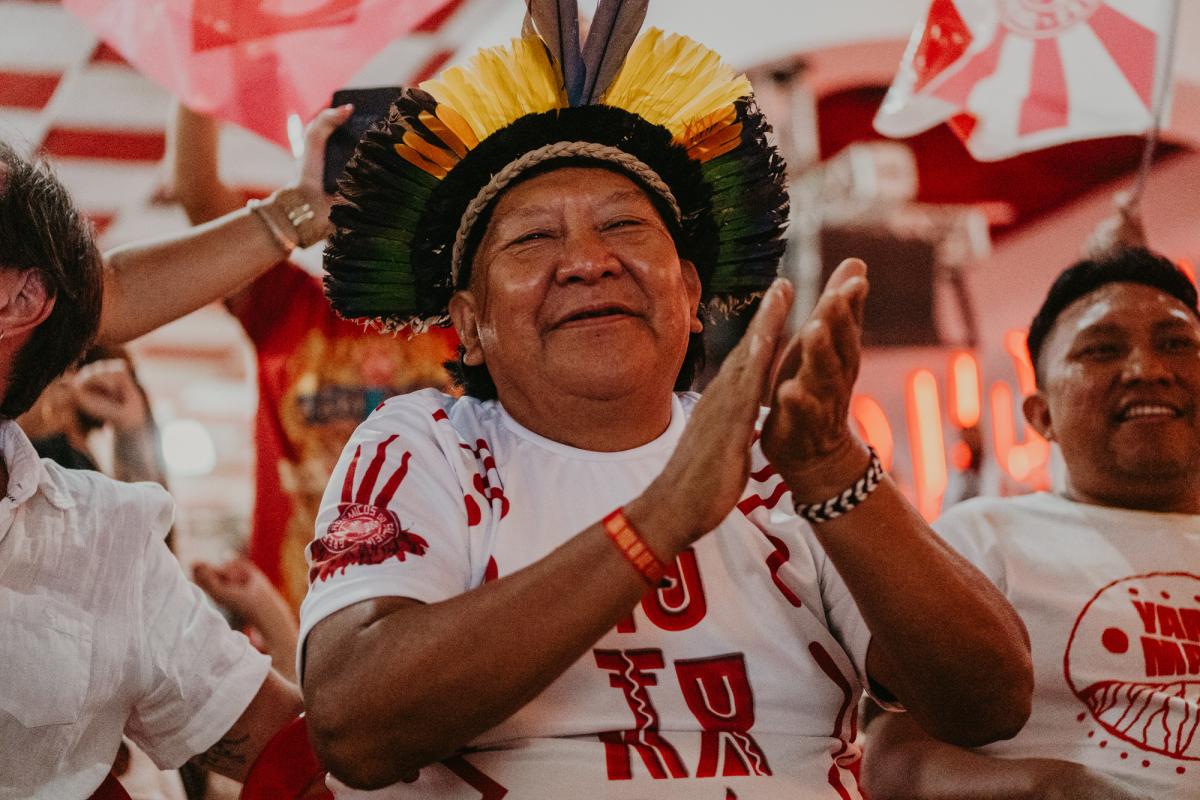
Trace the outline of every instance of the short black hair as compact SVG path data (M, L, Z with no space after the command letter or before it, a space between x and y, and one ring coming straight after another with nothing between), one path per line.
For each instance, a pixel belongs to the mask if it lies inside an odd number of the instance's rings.
M12 364L8 389L0 403L0 417L12 419L29 409L48 384L78 360L98 330L102 292L102 259L94 242L92 227L76 209L67 191L43 163L30 163L0 141L0 270L34 270L44 285L48 296L56 300L50 315L36 328Z
M1125 247L1104 256L1078 261L1061 272L1050 288L1044 301L1031 323L1027 338L1027 347L1036 375L1040 378L1038 362L1043 347L1061 313L1078 299L1110 283L1119 282L1137 283L1152 287L1178 300L1200 319L1196 287L1185 273L1168 258L1141 247Z

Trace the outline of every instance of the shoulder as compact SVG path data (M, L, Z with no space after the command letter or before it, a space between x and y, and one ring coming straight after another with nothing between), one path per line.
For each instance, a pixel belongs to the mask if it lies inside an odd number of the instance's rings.
M42 464L45 474L40 490L50 505L73 514L77 519L94 521L95 534L121 540L135 540L143 547L151 536L163 538L173 522L175 506L171 497L161 485L149 482L128 483L115 480L96 471L65 468L50 460L43 460Z
M484 442L490 452L503 425L501 409L496 402L449 396L435 389L423 389L388 399L375 409L353 434L343 452L342 462L350 470L367 468L372 459L386 458L395 459L411 458L415 468L448 480L452 473L459 482L470 482L476 470L474 460Z
M118 482L94 471L67 469L53 463L44 463L38 494L22 505L24 534L41 541L32 560L43 562L52 552L59 564L53 577L41 578L42 590L76 598L120 595L124 587L140 585L147 570L157 563L157 551L167 552L164 540L173 522L175 505L165 490L156 484Z
M369 415L359 430L388 435L399 433L403 436L412 435L442 438L449 436L466 440L473 436L479 429L489 427L499 416L499 405L490 401L484 402L468 397L457 398L433 388L427 388L392 397L382 403Z
M993 524L1001 524L1016 517L1024 516L1031 512L1023 498L976 497L958 503L945 510L933 525L936 528L988 523Z
M1072 512L1071 503L1048 493L1035 493L1008 498L988 497L973 498L957 504L946 510L932 526L940 533L963 529L979 528L1028 530L1030 522L1048 523Z

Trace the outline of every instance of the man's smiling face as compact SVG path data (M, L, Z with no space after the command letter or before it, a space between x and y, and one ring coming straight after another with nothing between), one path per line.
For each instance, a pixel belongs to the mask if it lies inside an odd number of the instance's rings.
M668 396L686 353L689 334L698 330L699 280L693 265L679 258L674 241L653 203L631 179L604 168L562 167L528 179L505 192L497 202L474 259L470 288L457 296L452 306L469 308L469 319L454 317L467 350L467 363L486 363L501 396L514 389L527 396L550 388L571 395L600 400L621 396L648 382L662 384Z
M1106 284L1075 301L1062 312L1046 340L1038 361L1040 392L1026 404L1032 422L1060 444L1072 488L1096 498L1117 500L1167 490L1174 484L1194 482L1200 465L1200 421L1197 417L1197 394L1200 389L1200 321L1182 302L1156 288L1138 283L1118 282Z

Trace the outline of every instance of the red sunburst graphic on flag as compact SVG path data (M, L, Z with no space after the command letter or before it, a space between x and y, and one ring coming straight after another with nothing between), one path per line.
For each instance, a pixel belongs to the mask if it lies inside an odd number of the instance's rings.
M1054 36L1091 16L1102 5L1102 0L1000 0L1000 6L1002 23L1011 30L1022 35L1038 37Z
M1121 10L1108 0L993 0L992 4L967 3L962 0L933 0L925 24L914 37L905 61L876 120L876 128L887 136L908 137L950 120L976 158L993 159L1072 140L1142 132L1151 126L1157 81L1165 81L1160 60L1174 19L1169 0L1148 0L1137 8Z
M1066 125L1069 118L1070 102L1060 41L1055 34L1063 32L1065 27L1034 35L1032 61L1027 87L1020 108L1019 134L1025 135ZM1081 15L1075 22L1086 22L1141 99L1147 111L1151 107L1158 40L1154 32L1106 5L1098 5L1085 17ZM1026 35L1011 27L1001 27L987 48L975 54L950 80L943 83L932 93L941 99L964 105L970 92L978 83L996 74L1002 49L1008 35ZM1002 6L1017 5L1016 0L1000 0Z

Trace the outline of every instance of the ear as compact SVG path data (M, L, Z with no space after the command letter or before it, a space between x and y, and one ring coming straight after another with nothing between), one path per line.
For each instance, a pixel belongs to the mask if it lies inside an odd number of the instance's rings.
M34 330L49 316L55 305L56 298L50 294L40 274L34 269L18 270L0 270L0 337L17 338Z
M1022 409L1026 420L1033 429L1047 441L1053 440L1053 429L1049 406L1042 392L1038 391L1024 399Z
M701 333L704 328L703 323L699 316L699 308L702 291L701 282L695 265L690 260L680 259L681 271L685 289L688 298L689 308L698 310L691 320L691 333Z
M461 343L465 350L463 361L467 366L480 366L485 362L478 329L478 313L476 299L470 290L461 290L452 295L448 305L448 310Z

